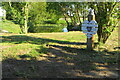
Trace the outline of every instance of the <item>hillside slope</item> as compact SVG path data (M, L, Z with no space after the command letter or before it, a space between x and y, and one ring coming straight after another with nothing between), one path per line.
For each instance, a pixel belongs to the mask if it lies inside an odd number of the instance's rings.
M6 20L8 21L0 21L0 30L5 30L11 33L20 33L21 31L19 25L14 23L15 22L10 21Z

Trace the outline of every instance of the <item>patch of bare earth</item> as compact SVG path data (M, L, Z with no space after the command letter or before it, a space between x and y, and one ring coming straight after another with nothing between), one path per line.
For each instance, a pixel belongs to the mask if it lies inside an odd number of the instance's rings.
M103 77L117 78L118 76L116 67L115 64L113 68L113 66L110 66L106 63L98 61L94 61L94 56L95 58L97 54L98 56L98 52L96 55L91 55L90 53L86 53L86 51L84 50L78 50L70 48L70 49L65 50L65 45L56 46L51 45L49 48L48 53L40 56L36 61L36 59L26 60L22 60L10 59L3 61L3 77L7 78L10 77L27 77L31 78L29 77L35 78L33 77L50 78L77 78L81 77L98 78L105 78Z

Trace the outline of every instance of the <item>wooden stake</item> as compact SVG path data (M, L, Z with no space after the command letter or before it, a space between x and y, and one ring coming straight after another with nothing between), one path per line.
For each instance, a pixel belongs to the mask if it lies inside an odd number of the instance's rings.
M94 44L94 37L92 36L91 38L87 38L87 50L89 51L93 50ZM95 15L92 14L90 10L88 17L88 21L90 22L91 20L95 20Z

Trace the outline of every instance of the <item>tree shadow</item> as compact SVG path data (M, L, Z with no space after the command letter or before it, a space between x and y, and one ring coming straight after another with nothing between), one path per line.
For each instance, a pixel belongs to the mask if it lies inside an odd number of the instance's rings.
M62 41L50 39L42 38L37 38L23 35L14 35L12 36L0 36L1 37L0 41L1 39L2 43L11 43L18 44L25 43L38 44L43 44L49 42L53 42L61 44L67 44L80 45L86 45L86 43L72 42L66 41Z
M1 40L2 40L3 43L11 43L18 44L27 43L40 45L43 44L47 44L50 46L48 46L47 54L45 55L39 55L38 58L36 58L26 54L20 55L18 55L19 59L13 58L14 57L4 59L2 62L3 70L3 78L17 78L21 77L34 78L38 77L39 78L100 78L111 77L115 77L116 79L116 76L112 75L106 76L106 74L102 75L98 74L100 73L98 72L102 70L97 68L101 66L102 65L95 65L98 64L102 64L104 65L109 56L107 58L105 52L95 51L96 50L90 51L90 52L83 48L78 48L66 46L59 45L49 45L49 43L50 42L52 42L62 44L66 44L77 45L81 46L82 45L86 45L86 43L81 43L65 41L54 40L52 39L38 38L22 35L16 35L14 36L2 36ZM109 69L108 65L107 64L106 68ZM36 49L37 52L39 52L39 49ZM111 52L106 52L109 53ZM109 60L111 59L110 57ZM102 67L104 67L103 65Z
M1 37L0 41L2 41L2 43L11 43L18 44L25 43L38 44L42 44L50 42L53 42L61 44L65 44L78 45L86 45L86 43L76 42L63 41L51 39L43 38L37 38L23 35L15 35L11 36L0 36ZM94 43L96 45L99 43Z
M32 37L23 35L14 35L12 36L1 36L1 39L0 39L2 42L3 43L9 43L20 44L25 43L38 44L44 44L46 42L44 41L43 40Z

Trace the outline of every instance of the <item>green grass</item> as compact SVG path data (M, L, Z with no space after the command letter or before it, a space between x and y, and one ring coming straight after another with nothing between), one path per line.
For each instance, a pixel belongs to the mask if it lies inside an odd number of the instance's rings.
M32 58L33 56L38 54L38 51L37 53L35 49L39 49L39 47L38 46L25 43L26 44L22 43L24 44L14 45L10 46L12 47L6 48L6 50L3 50L2 54L3 52L3 58L14 58L19 59L19 55L25 55L23 54L31 55ZM9 53L9 54L8 55L8 53ZM40 54L40 53L39 52L39 54ZM26 58L27 58L27 57L26 56Z
M61 47L61 44L66 45L64 46L68 47L84 48L85 50L86 46L87 45L80 45L78 44L85 43L86 43L86 38L85 34L81 33L83 32L76 31L78 32L71 32L73 31L66 33L63 32L59 33L60 32L54 33L34 33L34 34L32 33L24 35L23 34L19 35L15 34L6 34L2 36L2 43L1 43L3 47L3 52L2 50L3 58L14 56L15 57L17 57L19 53L20 55L24 54L27 54L33 56L38 56L38 54L42 54L47 53L47 46L45 45L60 45ZM103 49L107 49L107 48L109 49L117 46L117 42L115 38L118 35L114 33L116 32L112 33L115 34L114 39L113 37L111 38L110 36L110 39L112 39L107 41L107 42L104 46ZM96 44L97 42L97 35L95 35L95 39L94 40ZM113 44L111 41L114 41L115 44L114 45ZM108 46L110 45L112 45L114 46L112 47ZM110 44L108 44L108 41L110 42ZM98 51L96 47L95 49ZM100 46L99 49L101 49ZM112 36L114 35L110 35Z
M57 68L56 66L58 66L59 67L62 72L63 70L64 75L68 76L69 75L65 74L67 71L65 70L71 70L69 72L73 70L80 70L84 73L92 71L100 71L103 69L98 69L99 65L103 64L107 64L108 67L107 67L109 70L109 67L114 64L115 67L116 63L116 59L118 51L115 49L114 48L118 46L117 41L118 43L118 36L117 27L108 40L106 44L94 48L94 51L90 51L92 52L86 50L86 37L83 33L78 31L76 32L73 31L69 32L65 33L67 32L42 33L38 33L20 34L3 34L1 38L2 42L0 45L2 45L2 55L3 67L9 65L11 66L8 68L4 68L3 71L3 76L5 77L9 76L10 77L37 77L35 76L39 77L44 74L45 76L50 75L56 75L56 72L53 72L56 70L52 70ZM97 35L95 35L95 43L97 43ZM49 72L51 69L52 71L52 74L51 71L49 75ZM57 62L57 61L61 61L62 62ZM44 72L41 74L41 71ZM48 70L48 73L44 73L45 72L47 72ZM62 73L58 75L62 75ZM57 74L59 72L58 70Z
M0 21L0 25L1 23L0 28L0 29L10 31L8 32L15 33L21 33L20 26L18 24L14 24L14 22L6 20L7 21Z
M3 52L2 50L3 58L3 59L10 58L10 57L18 59L19 57L19 55L23 55L25 54L35 57L40 57L38 56L45 53L45 54L47 53L47 49L48 49L46 45L55 45L64 44L69 47L78 47L83 48L87 47L85 45L81 45L81 46L76 45L78 42L78 44L82 43L86 43L86 38L85 34L84 34L80 32L70 32L66 33L62 32L61 33L57 32L58 33L34 33L34 34L32 33L24 35L22 34L16 35L18 34L6 34L2 36L2 43L0 43L3 47ZM95 42L97 39L96 37Z

